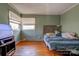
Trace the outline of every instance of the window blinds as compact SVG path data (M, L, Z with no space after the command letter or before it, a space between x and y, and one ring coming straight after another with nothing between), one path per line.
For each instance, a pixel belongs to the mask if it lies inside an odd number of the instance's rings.
M29 25L34 25L35 23L35 18L22 18L22 24Z

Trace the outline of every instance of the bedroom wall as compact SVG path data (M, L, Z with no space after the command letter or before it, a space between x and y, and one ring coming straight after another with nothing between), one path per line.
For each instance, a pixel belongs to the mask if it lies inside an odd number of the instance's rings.
M9 24L9 10L10 10L19 15L20 17L20 15L16 10L11 7L6 3L0 3L0 24ZM13 31L16 33L14 33L16 41L19 41L20 39L20 31L15 31L17 32Z
M31 41L42 41L43 39L43 26L46 25L59 25L60 23L59 24L60 20L60 16L58 15L53 15L55 16L51 15L46 15L48 16L44 15L22 15L23 18L30 17L35 17L36 22L35 29L36 30L32 30L26 31L28 30L23 30L24 38L25 36L26 40Z
M9 24L8 15L8 4L4 3L6 4L0 3L0 25L1 23L4 24Z
M61 19L62 31L65 32L74 32L78 33L79 36L79 5L77 5L77 6L73 8L67 12L62 15L61 14Z

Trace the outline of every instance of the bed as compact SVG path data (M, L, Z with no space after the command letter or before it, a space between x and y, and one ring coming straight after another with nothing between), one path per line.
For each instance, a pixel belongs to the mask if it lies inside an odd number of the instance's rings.
M79 49L79 39L77 38L66 38L61 35L57 36L56 35L54 36L49 37L48 35L44 35L44 41L46 45L49 49L50 50L61 50L74 49ZM68 35L68 34L67 33L67 35Z

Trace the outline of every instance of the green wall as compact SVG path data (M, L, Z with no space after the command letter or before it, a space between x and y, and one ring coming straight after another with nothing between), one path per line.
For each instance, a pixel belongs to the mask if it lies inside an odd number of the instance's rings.
M0 24L9 24L9 10L10 10L20 16L20 13L11 7L6 3L0 3ZM20 40L20 31L13 30L14 32L15 40L18 41Z
M8 4L4 3L6 4L0 3L0 23L5 24L9 24L8 11Z
M26 39L30 41L42 41L43 39L43 26L46 25L59 25L60 23L59 24L60 20L60 16L58 15L53 15L55 16L51 15L22 15L23 18L30 17L35 17L36 23L35 28L36 26L35 30L23 30L23 33Z
M43 26L46 25L59 25L59 20L60 22L59 17L60 16L37 16L35 17L36 19L36 31L40 33L41 34L43 34Z
M75 32L79 34L79 5L77 5L77 6L73 8L67 12L62 15L61 14L61 19L62 31L65 32Z

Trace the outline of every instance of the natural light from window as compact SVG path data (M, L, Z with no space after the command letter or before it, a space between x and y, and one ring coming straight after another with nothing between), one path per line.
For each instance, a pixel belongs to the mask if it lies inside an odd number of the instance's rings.
M34 30L35 28L35 26L33 25L23 25L23 30Z
M13 30L20 30L20 20L21 20L19 16L11 11L9 11L9 17L10 25Z
M25 30L35 30L35 18L22 18L22 29Z
M19 30L19 24L14 23L10 22L11 28L14 30Z

